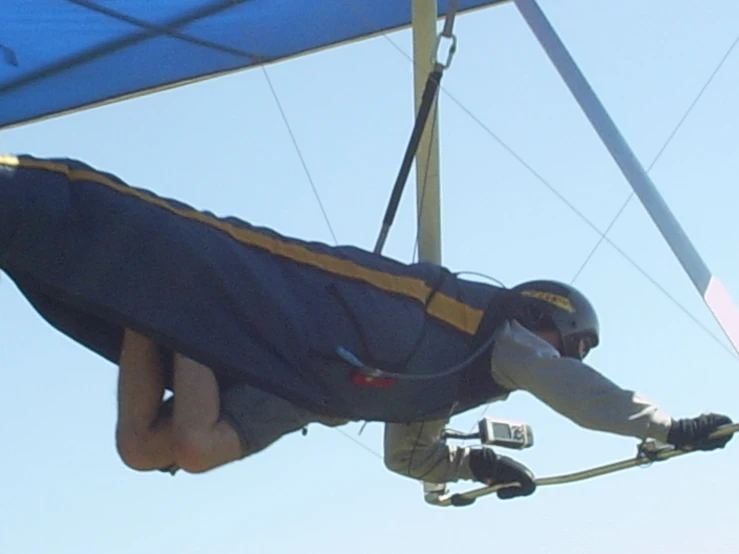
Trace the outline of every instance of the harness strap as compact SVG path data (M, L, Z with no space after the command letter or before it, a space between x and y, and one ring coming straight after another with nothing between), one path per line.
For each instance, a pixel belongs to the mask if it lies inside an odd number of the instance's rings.
M405 185L414 159L417 153L422 135L426 127L431 109L437 97L437 93L444 70L449 66L456 48L456 39L453 33L453 26L458 6L458 0L451 0L447 14L444 28L437 42L437 48L442 37L452 39L452 45L446 63L442 63L436 58L432 72L428 75L414 127L402 161L400 170L395 182L383 221L381 229L374 250L377 254L381 253L391 226L394 220Z

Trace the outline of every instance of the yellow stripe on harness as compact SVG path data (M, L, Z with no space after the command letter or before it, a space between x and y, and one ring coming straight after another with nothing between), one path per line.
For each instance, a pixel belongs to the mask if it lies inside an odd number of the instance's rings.
M314 252L298 244L291 243L234 225L198 211L173 206L164 200L132 188L107 176L92 170L71 168L63 163L11 156L0 156L0 165L48 171L65 175L71 181L86 181L96 183L164 209L181 217L204 224L228 234L235 240L244 244L262 249L273 254L338 276L362 281L384 291L403 295L425 303L432 290L422 279L393 275L389 273L365 267L354 262L337 258L331 255ZM459 330L472 335L476 333L484 312L442 293L436 293L427 308L427 313Z

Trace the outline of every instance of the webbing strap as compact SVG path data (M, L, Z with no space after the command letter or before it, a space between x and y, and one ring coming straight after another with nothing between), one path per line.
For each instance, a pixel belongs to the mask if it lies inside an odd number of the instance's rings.
M456 49L456 38L453 34L453 26L458 6L458 0L451 0L447 13L444 27L438 38L434 66L427 78L420 106L415 120L414 127L401 164L400 170L395 182L375 247L374 252L380 254L384 245L388 234L395 217L404 188L414 159L417 153L421 138L427 124L430 113L436 99L444 69L448 68ZM452 39L452 43L445 64L439 60L439 46L442 38Z

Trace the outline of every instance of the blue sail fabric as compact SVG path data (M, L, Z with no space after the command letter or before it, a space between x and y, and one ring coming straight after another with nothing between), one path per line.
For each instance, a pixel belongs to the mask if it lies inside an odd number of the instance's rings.
M478 354L502 319L499 304L503 289L461 279L444 268L429 264L406 264L351 246L333 246L291 238L232 217L221 217L127 184L78 160L40 159L29 156L0 156L0 268L9 275L36 310L54 327L111 362L117 363L123 329L131 327L171 351L178 351L206 365L223 378L243 381L289 400L314 413L354 420L411 421L449 415L478 405L501 393L491 379L489 350L459 371L448 372ZM401 375L401 379L372 378L338 354L344 348L367 366Z
M0 12L0 129L94 106L280 60L409 26L411 19L411 0L322 0L309 2L290 0L36 0L3 0ZM503 0L459 0L459 12L497 4ZM438 16L446 15L448 0L438 0Z

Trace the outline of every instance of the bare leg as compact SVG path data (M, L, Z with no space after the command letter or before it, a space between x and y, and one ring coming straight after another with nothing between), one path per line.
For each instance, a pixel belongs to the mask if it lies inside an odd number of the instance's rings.
M174 463L172 423L171 417L160 417L164 388L164 374L157 347L151 340L130 330L125 330L120 361L120 369L118 387L118 408L119 414L116 432L116 440L119 453L124 462L131 468L139 470L149 470L167 467Z
M202 472L235 460L241 457L241 443L237 434L230 424L220 419L220 396L217 382L213 373L209 368L177 353L174 360L174 388L175 392L174 413L174 455L177 464L185 470L192 473Z
M217 382L213 373L209 368L179 354L174 356L174 415L163 413L164 374L157 347L152 341L128 329L125 333L120 361L119 390L119 417L116 432L118 452L127 466L140 471L169 468L174 465L193 473L203 472L242 457L241 443L237 434L230 424L220 420L220 397Z

